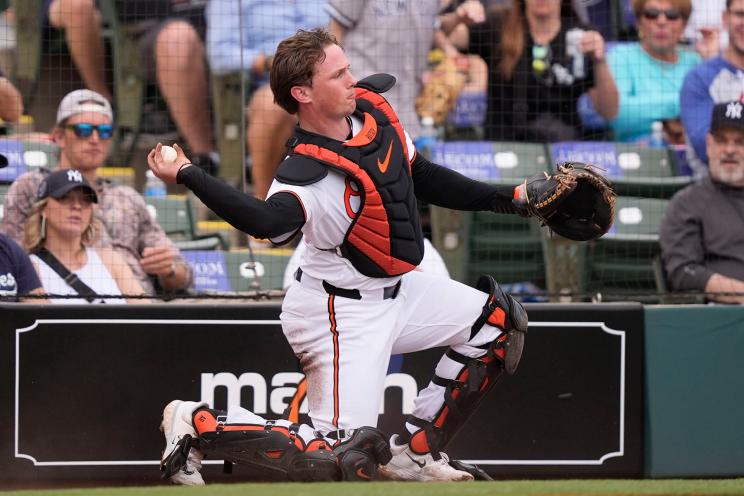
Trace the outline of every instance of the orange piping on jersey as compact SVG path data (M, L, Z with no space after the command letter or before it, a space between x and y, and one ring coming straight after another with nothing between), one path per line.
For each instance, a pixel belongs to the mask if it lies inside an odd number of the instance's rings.
M289 404L289 412L288 419L290 422L298 424L299 422L299 412L302 402L306 396L307 390L307 378L303 377L299 383L298 383L296 391L291 400Z
M388 119L395 130L402 144L404 153L408 164L409 174L411 173L411 165L409 160L408 162L408 146L404 130L397 116L391 106L382 95L363 88L356 88L355 90L357 99L363 99L371 103L374 107L382 112Z
M338 428L339 408L339 339L335 315L334 302L334 295L329 295L328 302L328 309L330 324L330 330L333 337L333 392L333 408L334 414L332 420L332 425Z
M364 115L364 123L362 129L351 139L343 143L346 147L362 147L372 142L377 134L377 124L374 118L370 114L365 112Z
M416 266L391 256L390 228L381 196L374 183L367 173L360 166L330 150L313 144L302 143L294 148L294 153L310 157L321 161L350 174L360 183L366 199L357 215L357 223L348 235L348 241L378 265L390 276L400 275L414 270ZM364 236L359 236L359 230L364 231Z

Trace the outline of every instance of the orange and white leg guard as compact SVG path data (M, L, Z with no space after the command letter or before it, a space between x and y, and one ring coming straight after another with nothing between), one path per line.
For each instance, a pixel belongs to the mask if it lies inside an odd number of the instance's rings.
M409 445L416 454L430 453L436 459L477 407L481 401L506 371L509 375L515 372L522 354L528 322L527 315L521 304L502 290L490 276L484 276L478 281L477 288L489 294L488 299L481 314L471 328L470 340L463 345L451 348L441 360L429 387L420 393L419 398L428 396L429 402L441 405L433 416L427 415L425 419L414 414L407 419L410 435ZM423 412L432 411L431 404L427 408L416 409ZM492 341L483 343L484 339L492 339ZM422 399L422 403L427 403L427 399Z

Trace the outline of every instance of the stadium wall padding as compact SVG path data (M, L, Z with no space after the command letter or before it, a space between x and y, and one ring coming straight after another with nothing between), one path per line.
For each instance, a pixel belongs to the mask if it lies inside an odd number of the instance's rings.
M0 305L0 405L3 421L0 432L0 482L14 480L156 483L159 477L158 462L163 443L158 427L163 406L173 398L210 400L217 409L236 402L270 419L280 416L301 375L296 360L285 341L278 322L279 303L248 304L156 305L128 306ZM474 461L496 477L642 477L644 464L643 417L643 306L636 304L529 304L530 324L525 353L518 372L499 383L447 449L452 457ZM389 434L399 429L418 389L426 386L442 348L392 358L387 375L384 408L378 425ZM218 460L205 466L205 478L212 482L249 479L256 476L249 468L236 466L232 475L223 474Z
M744 342L744 307L727 305L697 306L648 306L645 311L646 324L645 341L646 398L645 433L646 473L653 477L724 477L744 475Z

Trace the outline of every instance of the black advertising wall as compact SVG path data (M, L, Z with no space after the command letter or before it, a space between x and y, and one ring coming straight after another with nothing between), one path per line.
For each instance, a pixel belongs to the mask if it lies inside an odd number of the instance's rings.
M175 398L207 401L219 409L237 403L267 418L279 418L302 375L279 327L277 303L249 305L169 305L88 307L0 305L0 413L5 420L0 427L0 480L67 480L153 482L159 478L158 462L163 443L158 427L163 406ZM642 406L643 308L636 304L576 305L527 305L531 320L524 358L517 373L499 383L447 450L452 457L474 461L496 476L566 477L570 476L639 477L643 473ZM379 426L389 434L398 430L410 409L417 390L426 384L442 349L392 358ZM221 473L221 465L216 460L204 468L207 480L238 480L252 475L238 466L230 477Z

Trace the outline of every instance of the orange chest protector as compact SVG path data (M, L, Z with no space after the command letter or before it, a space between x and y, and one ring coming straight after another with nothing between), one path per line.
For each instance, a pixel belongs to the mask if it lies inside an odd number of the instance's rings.
M360 205L340 247L340 253L351 262L358 271L370 277L389 277L404 274L416 268L423 258L423 237L414 190L411 167L408 157L408 148L403 128L391 106L376 90L379 86L374 86L376 75L359 82L356 89L357 105L355 114L364 124L362 130L349 140L342 142L299 129L290 144L289 158L283 163L277 174L277 181L293 184L310 184L322 179L329 168L347 175L355 186L360 200Z

